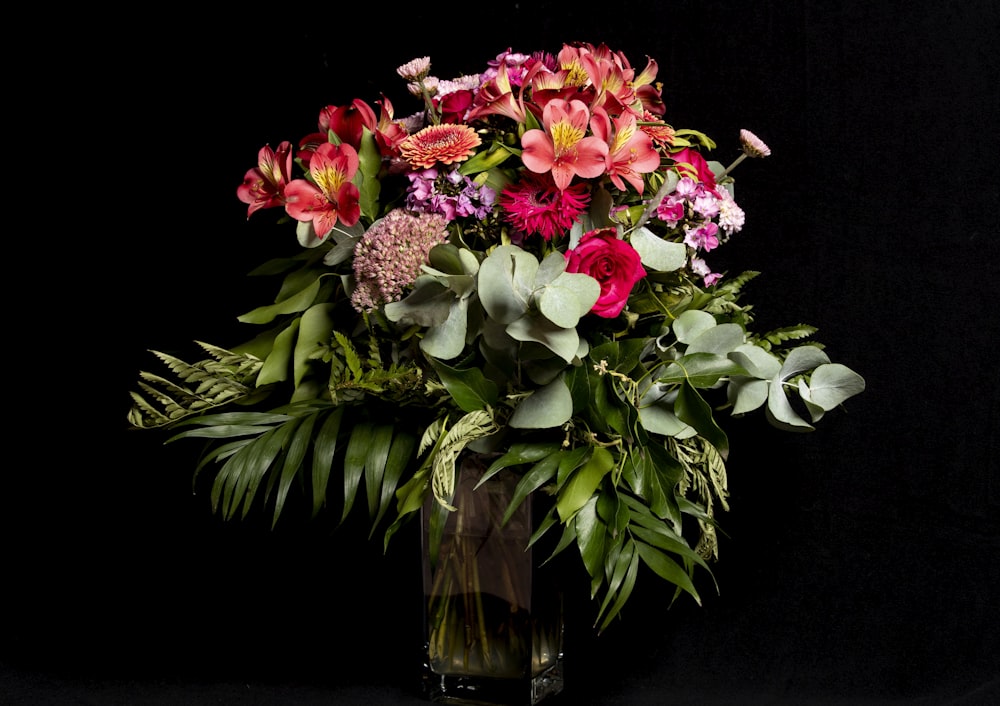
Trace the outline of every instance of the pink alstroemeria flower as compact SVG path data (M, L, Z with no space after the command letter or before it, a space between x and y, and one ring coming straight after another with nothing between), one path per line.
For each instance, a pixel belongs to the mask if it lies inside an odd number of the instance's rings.
M614 114L618 114L634 104L637 104L637 99L631 83L634 76L634 72L622 53L611 51L604 43L580 54L580 62L584 68L595 91L595 95L591 107L601 106Z
M616 116L613 122L613 135L611 121L604 109L595 109L591 125L596 135L608 142L609 150L607 172L613 184L622 191L626 190L625 182L630 183L641 197L644 190L643 174L655 171L660 167L660 156L653 146L652 140L649 135L638 128L636 116L629 112Z
M284 188L289 181L292 169L292 153L290 141L282 141L275 151L267 144L258 151L258 166L247 171L243 182L237 189L237 196L241 202L248 204L247 218L258 210L280 206L284 203Z
M565 190L575 176L593 178L603 175L607 169L608 143L595 135L586 135L590 112L585 103L578 100L567 101L556 99L546 104L542 117L543 129L533 129L526 131L522 137L522 160L526 168L535 173L551 173L558 189Z
M515 97L506 64L501 62L498 67L496 76L486 81L476 94L471 108L466 117L467 121L472 121L496 114L508 117L521 124L526 123L526 109L523 98L524 86L518 87L518 93ZM545 68L539 65L539 70Z
M299 221L312 221L317 237L324 239L339 220L346 226L354 225L360 218L359 189L351 182L359 167L359 158L355 149L347 144L335 145L326 142L316 148L309 165L312 182L302 179L292 180L285 188L285 207L288 214Z

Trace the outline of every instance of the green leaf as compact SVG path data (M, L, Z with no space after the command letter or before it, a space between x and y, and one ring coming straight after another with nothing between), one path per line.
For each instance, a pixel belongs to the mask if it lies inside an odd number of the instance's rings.
M313 304L320 289L321 277L317 277L306 287L287 298L279 301L274 304L260 307L238 317L239 322L257 324L265 324L271 322L279 315L299 313L306 310Z
M641 449L631 448L627 456L624 476L633 492L645 502L645 506L659 520L667 519L679 528L681 520L675 497L678 485L684 477L684 469L681 463L668 452L664 447L657 444L650 444ZM627 495L625 502L629 501Z
M385 463L385 470L382 481L377 515L371 524L372 531L379 524L390 507L401 478L413 460L417 440L414 435L406 431L397 429L394 434Z
M830 362L828 356L820 349L814 346L804 345L791 350L784 362L778 375L770 384L768 393L767 414L768 421L776 427L788 431L811 431L815 428L810 424L794 409L785 392L785 382L791 378L808 372L819 366Z
M513 516L517 509L529 495L548 482L555 476L560 463L560 453L556 452L537 462L519 481L510 500L502 518L501 525L506 525Z
M607 527L600 519L596 511L596 498L592 497L581 507L572 520L577 543L583 563L589 574L593 578L600 578L603 574L603 570L607 532Z
M697 388L709 388L713 386L725 377L746 374L745 370L734 361L724 355L705 352L698 352L684 356L668 365L655 377L655 382L668 385L686 382Z
M312 441L312 432L316 419L316 414L305 417L300 425L295 430L290 440L279 479L272 522L272 529L276 526L279 517L284 507L287 494L293 480L300 470ZM244 507L244 515L248 508Z
M723 323L705 330L691 340L685 354L706 353L726 356L744 344L746 336L743 327L734 323Z
M379 504L385 471L393 436L393 426L389 424L382 424L374 428L366 450L365 467L365 476L369 518L373 520L378 514Z
M374 433L374 425L369 422L360 422L355 425L351 431L345 455L344 466L344 505L340 522L343 523L353 506L363 473L367 456L367 451Z
M277 382L282 382L288 379L293 344L300 325L300 318L295 318L275 339L271 350L264 362L257 379L257 387Z
M690 594L700 606L701 599L687 571L682 568L679 564L657 548L643 542L636 542L636 549L643 562L659 576L665 580L677 586Z
M520 151L509 147L500 141L495 141L490 144L489 148L478 152L459 166L458 170L460 174L467 176L492 169L500 165L510 156L519 155Z
M672 322L671 327L678 341L682 343L690 343L703 333L717 325L715 318L708 312L698 309L687 309Z
M614 456L605 448L596 446L587 462L573 473L568 481L560 488L557 498L556 507L561 521L565 523L587 503L594 493L603 478L615 465Z
M537 293L537 303L540 313L551 322L562 328L574 328L578 323L580 318L587 314L600 297L601 288L597 280L587 274L563 272L551 282L541 287ZM565 259L562 254L556 252L544 259L543 266L555 258L565 268Z
M442 322L432 326L427 330L420 342L420 349L429 356L441 359L451 359L460 355L465 347L468 324L468 312L470 300L466 298L452 299L449 309L448 317Z
M507 451L499 458L495 459L484 473L482 478L477 482L476 487L480 486L488 479L503 469L531 463L533 464L560 449L560 445L556 443L516 442L509 446Z
M315 438L312 463L312 516L316 517L325 503L326 495L334 457L337 448L339 431L344 412L344 407L336 407L328 414Z
M479 296L485 310L490 317L501 324L509 324L520 318L529 310L534 286L534 279L539 263L535 256L514 245L500 245L481 264L479 272Z
M553 323L539 313L526 315L514 321L507 325L506 332L516 340L525 342L530 341L536 342L541 344L563 359L567 363L571 363L577 356L580 351L580 338L575 328L563 328Z
M573 404L571 393L561 375L550 383L533 391L530 395L519 402L509 420L509 426L513 428L526 429L541 429L557 427L568 421L572 415Z
M728 439L725 433L717 424L714 419L711 408L689 382L685 381L679 390L675 407L678 418L695 428L702 437L712 444L723 458L727 458L729 449Z
M373 221L378 215L378 198L380 193L381 183L378 178L382 165L382 160L380 151L373 134L367 127L363 127L362 137L358 151L359 163L359 168L354 181L359 190L359 204L364 215Z
M441 382L453 400L463 412L470 412L494 406L499 398L499 391L496 383L486 377L480 368L474 368L458 369L433 358L430 361Z
M332 337L333 327L332 313L334 308L333 303L322 303L309 308L302 315L293 355L294 385L299 388L308 372L310 363L318 350L324 350L328 348Z
M638 573L639 561L639 555L636 551L636 543L631 540L628 540L617 558L609 585L607 596L600 609L599 616L603 615L599 627L599 632L605 630L613 619L619 614L633 591Z

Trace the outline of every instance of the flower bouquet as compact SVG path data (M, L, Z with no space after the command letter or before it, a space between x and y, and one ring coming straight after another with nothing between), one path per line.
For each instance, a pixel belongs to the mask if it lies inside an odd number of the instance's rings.
M236 193L252 219L272 217L288 250L250 274L275 278L275 298L238 316L258 332L238 345L200 344L206 358L192 363L154 350L169 372L141 372L128 417L132 427L172 429L170 440L198 438L210 442L195 472L212 474L211 506L227 520L261 508L276 523L286 510L348 518L359 499L386 543L429 502L439 523L455 512L457 469L470 454L492 459L478 483L504 471L518 474L510 504L496 522L505 524L527 497L545 498L547 511L528 541L555 536L554 553L576 552L589 575L600 631L618 616L640 577L649 572L698 601L697 574L717 558L716 524L727 503L728 436L719 419L759 413L780 429L809 432L824 415L864 389L863 377L829 358L807 324L758 332L743 290L759 272L713 272L710 253L743 229L745 216L734 195L732 168L745 159L767 157L768 145L745 129L729 167L708 157L717 145L704 133L669 123L652 59L637 71L623 53L602 45L569 42L553 53L504 51L471 73L447 79L434 76L429 58L418 58L397 68L414 110L399 117L389 97L326 106L320 110L315 133L263 148Z

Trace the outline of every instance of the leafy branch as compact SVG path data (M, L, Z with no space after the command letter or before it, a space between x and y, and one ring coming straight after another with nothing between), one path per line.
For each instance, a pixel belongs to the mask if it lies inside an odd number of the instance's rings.
M133 405L128 414L128 422L138 428L154 428L167 426L192 415L199 414L224 405L256 401L265 390L257 390L255 383L264 361L250 354L236 353L204 342L196 342L212 357L192 364L173 356L156 350L150 352L167 366L174 379L140 370L138 386L143 393L131 391Z

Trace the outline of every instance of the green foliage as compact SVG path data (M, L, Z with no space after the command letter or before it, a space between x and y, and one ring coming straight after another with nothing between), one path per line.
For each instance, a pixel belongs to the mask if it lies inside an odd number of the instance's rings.
M174 379L140 370L139 392L131 391L133 405L128 413L128 422L135 427L147 429L167 426L192 415L202 414L211 409L235 403L252 403L259 397L255 382L263 362L254 356L236 353L206 343L196 342L212 357L195 363L188 363L174 356L158 351L151 351L168 369Z

